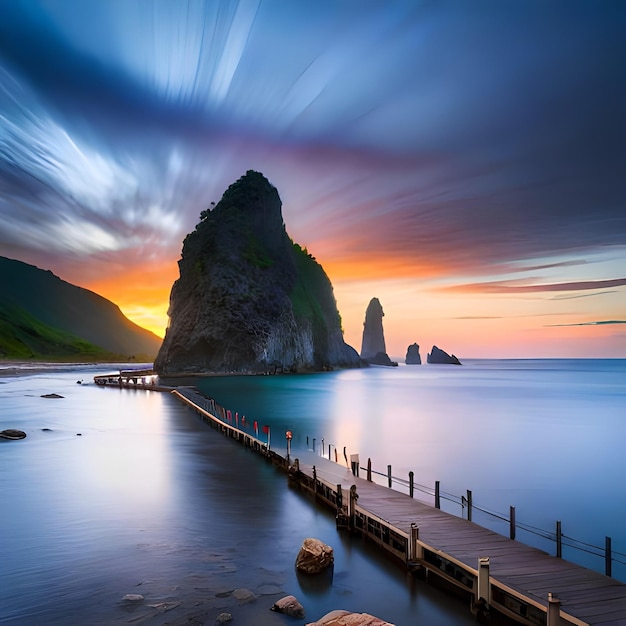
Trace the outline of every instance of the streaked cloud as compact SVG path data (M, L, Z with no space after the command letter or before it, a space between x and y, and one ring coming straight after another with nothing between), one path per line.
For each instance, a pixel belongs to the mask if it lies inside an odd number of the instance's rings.
M117 292L129 308L140 309L121 286L130 263L141 265L162 294L144 294L153 309L166 309L172 274L150 269L175 266L185 234L194 228L200 213L249 168L262 171L280 191L287 231L322 263L341 297L352 298L376 280L392 292L401 281L412 298L454 298L469 324L476 297L537 295L537 307L547 306L542 294L577 302L585 318L601 319L596 301L604 302L610 319L625 302L623 268L626 261L626 150L626 81L626 56L622 54L626 4L605 0L487 3L403 1L358 3L261 0L50 1L0 2L0 246L4 255L39 264L78 284L103 286L112 300ZM344 325L360 330L363 312L344 317ZM402 318L408 320L414 304L407 299ZM113 280L99 282L102 272Z

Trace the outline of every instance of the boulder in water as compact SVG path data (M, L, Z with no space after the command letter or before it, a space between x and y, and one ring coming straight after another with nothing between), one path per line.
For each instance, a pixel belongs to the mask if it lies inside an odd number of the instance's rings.
M306 574L318 574L334 564L334 553L333 548L314 538L308 538L304 540L297 557L295 565L297 570Z
M0 437L5 439L16 440L22 439L27 436L25 432L20 430L14 429L8 429L0 431Z

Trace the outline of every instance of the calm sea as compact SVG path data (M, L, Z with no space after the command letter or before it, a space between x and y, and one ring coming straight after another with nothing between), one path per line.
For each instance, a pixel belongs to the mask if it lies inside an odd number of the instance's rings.
M307 623L336 608L372 613L400 626L413 623L440 625L475 623L466 606L423 581L412 579L365 544L336 530L334 517L287 487L285 477L260 459L209 428L168 393L98 388L92 376L116 370L106 366L73 366L13 377L3 376L0 365L0 428L19 428L29 435L22 441L0 441L0 624L186 623L191 615L210 624L221 611L229 611L240 624L288 624L294 621L268 610L281 595L295 594L306 608ZM387 465L401 481L413 471L419 498L431 503L435 481L441 482L442 508L466 517L460 498L472 490L473 520L508 535L509 506L515 505L519 539L554 553L555 523L560 519L564 536L563 557L602 571L605 536L613 538L613 575L626 581L626 493L622 484L626 473L626 360L466 361L463 366L409 366L278 377L217 377L192 380L201 390L251 425L269 426L272 447L285 448L285 431L293 431L292 454L307 448L343 463L355 453L364 467L370 457L376 480L386 484ZM316 584L297 576L293 564L303 539L313 535L335 547L333 579ZM243 604L232 591L243 587L254 593L257 600ZM144 595L139 604L121 601L129 593ZM64 396L56 399L40 397L51 392ZM393 487L407 490L399 479Z
M475 624L467 604L426 583L407 576L404 570L380 556L370 545L336 530L334 516L287 486L286 477L260 458L203 424L194 413L169 394L97 387L92 376L116 370L109 367L52 367L44 373L4 377L0 367L0 429L15 428L27 432L26 440L0 442L0 623L32 626L122 624L214 624L219 613L230 612L236 624L251 626L305 624L337 608L374 614L400 626L417 623L443 626ZM312 535L334 547L335 563L331 577L298 577L293 564L303 540ZM286 595L295 595L305 607L306 620L298 620L269 611L274 601ZM123 601L125 594L142 594L143 602ZM254 601L243 600L242 589L254 593ZM54 392L63 398L41 398Z

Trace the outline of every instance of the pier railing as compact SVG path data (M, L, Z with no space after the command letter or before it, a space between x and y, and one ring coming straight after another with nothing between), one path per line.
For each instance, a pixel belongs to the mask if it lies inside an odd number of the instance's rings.
M548 547L547 552L553 551L556 557L563 558L563 547L601 559L604 563L604 574L610 578L613 574L613 563L626 566L626 554L613 549L611 537L605 537L604 546L595 545L564 534L561 520L557 520L553 531L546 530L533 525L522 522L517 519L515 506L510 506L508 515L476 504L471 489L462 495L453 494L441 490L440 481L436 481L433 487L415 482L413 471L409 471L407 479L393 475L391 465L387 465L387 472L373 470L370 458L366 467L352 465L353 474L366 476L367 480L406 493L411 497L415 497L415 493L419 492L427 496L426 501L432 502L436 508L442 509L442 500L456 506L446 512L457 514L454 508L459 506L460 517L477 523L476 514L482 514L486 520L499 523L499 527L487 526L491 529L506 536L506 531L502 533L502 526L508 526L508 536L512 539L518 539L518 530L543 540L542 547L552 545L552 550ZM328 459L331 458L329 445ZM323 449L319 453L325 455Z

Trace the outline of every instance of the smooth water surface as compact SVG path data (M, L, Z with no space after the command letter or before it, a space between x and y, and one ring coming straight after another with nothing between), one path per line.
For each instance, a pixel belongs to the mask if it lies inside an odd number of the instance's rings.
M352 454L359 453L362 468L370 457L377 481L386 484L387 465L392 465L392 475L406 479L412 470L416 481L431 493L416 492L416 496L432 503L435 481L440 481L442 491L459 497L471 489L473 505L500 515L503 519L474 510L473 520L508 536L509 506L516 506L517 538L554 554L556 521L560 519L565 538L563 556L604 573L604 558L590 553L604 550L606 536L613 538L613 575L626 581L626 488L626 360L472 360L460 366L434 365L383 367L318 374L277 377L219 377L197 380L199 387L223 405L270 426L272 445L285 447L284 431L293 431L293 449L315 446L319 453L343 463ZM460 505L444 498L441 507L458 515L468 514ZM530 527L538 532L528 532L521 527Z
M303 624L337 608L371 613L396 624L475 624L466 604L411 576L364 543L336 530L334 516L287 486L286 477L262 459L203 424L193 412L167 393L97 387L92 376L116 370L104 366L66 367L15 377L0 375L0 429L15 428L27 432L27 438L19 441L0 440L0 624L40 625L107 624L115 623L184 624L191 618L211 625L221 611L231 612L237 624ZM304 537L317 537L335 548L335 564L331 579L318 580L296 576L294 561ZM302 404L299 385L312 385L310 400L342 378L334 375L323 378L275 378L266 380L296 411ZM295 620L268 610L276 599L293 593L306 608L306 620ZM242 588L253 591L256 601L239 603L232 591ZM146 600L137 604L121 601L126 594L142 594ZM238 379L240 400L253 379ZM324 412L325 424L332 424L337 414ZM55 400L40 397L50 392L64 396ZM353 373L345 373L348 389Z

